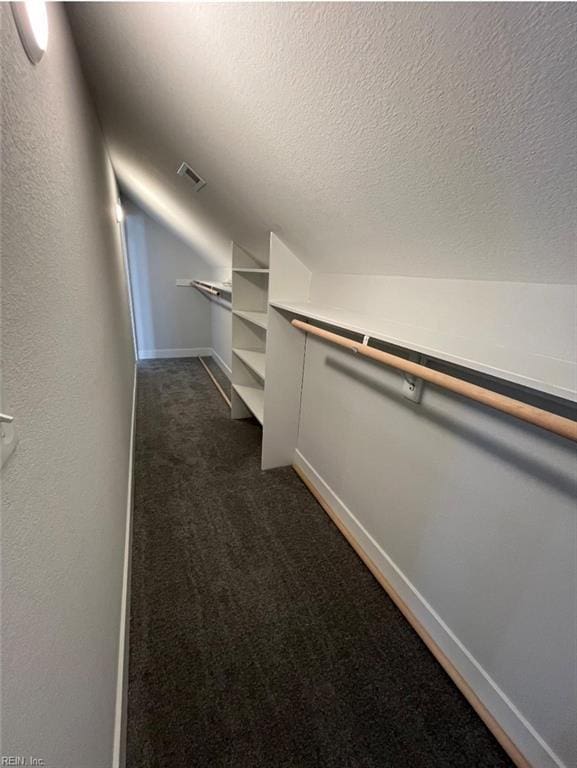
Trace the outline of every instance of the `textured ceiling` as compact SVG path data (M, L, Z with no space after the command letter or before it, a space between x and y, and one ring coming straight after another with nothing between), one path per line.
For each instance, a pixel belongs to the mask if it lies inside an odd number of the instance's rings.
M575 281L576 89L574 44L577 8L568 4L333 4L311 3L189 4L87 3L68 7L120 181L149 208L158 207L176 228L223 260L226 236L256 251L273 229L313 270L541 282ZM174 171L186 159L209 183L197 197Z

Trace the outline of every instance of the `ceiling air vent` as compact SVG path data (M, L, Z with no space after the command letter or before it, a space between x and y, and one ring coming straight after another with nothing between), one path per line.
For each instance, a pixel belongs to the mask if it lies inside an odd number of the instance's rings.
M181 176L189 178L192 182L194 186L193 192L197 192L205 186L206 182L203 178L196 173L186 162L183 162L178 169L177 173Z

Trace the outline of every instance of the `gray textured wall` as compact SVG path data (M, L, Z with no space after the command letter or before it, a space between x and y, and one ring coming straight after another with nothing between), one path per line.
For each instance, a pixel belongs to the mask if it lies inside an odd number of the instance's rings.
M133 356L124 267L114 209L115 186L98 125L83 82L61 4L49 4L49 43L46 55L36 68L28 62L15 29L9 3L0 8L2 28L2 346L3 408L16 415L20 444L2 474L2 670L3 676L2 753L42 757L48 768L106 768L112 759L133 378Z
M210 279L214 268L187 244L133 203L125 200L127 246L130 268L135 320L139 355L150 357L156 351L177 354L188 350L211 347L210 306L207 298L194 289L175 286L178 278Z
M383 570L445 652L536 768L576 765L575 723L577 715L577 680L574 633L576 619L575 586L577 579L575 446L568 441L426 384L421 404L412 403L401 395L402 378L398 373L309 336L307 346L297 449L334 493L333 501L372 558ZM540 746L535 731L548 746ZM352 523L342 504L357 521Z
M226 220L229 237L253 251L259 235L274 230L311 271L572 284L575 280L574 218L577 165L574 130L577 113L574 42L577 24L575 3L524 3L151 3L74 3L73 13L114 156L125 176L154 189L160 202L175 201L194 223L201 204ZM189 160L209 183L197 198L173 171L183 159Z

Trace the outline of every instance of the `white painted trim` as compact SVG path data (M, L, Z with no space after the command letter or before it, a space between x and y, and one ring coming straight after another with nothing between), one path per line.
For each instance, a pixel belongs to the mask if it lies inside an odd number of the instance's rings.
M214 351L210 348L177 348L175 349L162 349L140 350L138 355L140 360L149 359L182 358L204 356L211 356Z
M137 364L135 361L133 386L131 424L129 448L129 463L124 552L123 575L118 652L117 677L112 768L124 768L125 762L125 747L127 700L127 675L128 669L130 593L131 558L133 499L133 475L136 409L137 373Z
M226 375L230 379L232 379L232 370L224 361L213 348L211 351L211 355L215 361Z
M294 457L294 462L315 487L374 564L396 591L436 644L446 656L490 713L532 766L536 768L568 768L550 748L533 727L509 699L398 567L303 455L296 449Z

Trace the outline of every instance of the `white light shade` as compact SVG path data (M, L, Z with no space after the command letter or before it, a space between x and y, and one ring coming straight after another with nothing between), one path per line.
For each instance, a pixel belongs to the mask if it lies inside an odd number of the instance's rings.
M26 0L25 5L32 29L35 41L38 46L43 52L47 50L48 36L48 21L46 3L42 0Z
M43 0L28 0L24 2L15 2L11 3L13 14L23 46L31 62L36 65L41 59L47 49L48 39L48 20L46 4Z

